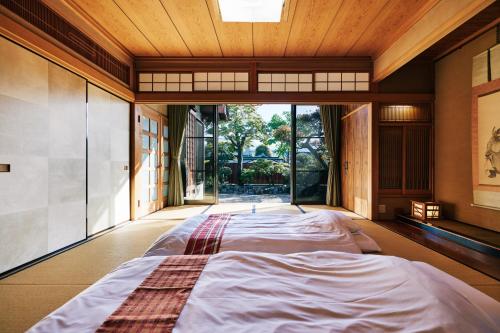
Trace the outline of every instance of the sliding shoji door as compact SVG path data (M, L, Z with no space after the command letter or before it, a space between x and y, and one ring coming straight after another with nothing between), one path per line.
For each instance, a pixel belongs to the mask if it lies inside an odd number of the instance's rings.
M0 37L0 164L7 166L0 174L0 273L5 272L74 243L85 239L85 193L86 83L84 79L45 59L5 39Z
M129 115L130 111L128 103L93 85L88 84L88 205L87 209L88 221L88 235L94 234L130 219L129 163Z

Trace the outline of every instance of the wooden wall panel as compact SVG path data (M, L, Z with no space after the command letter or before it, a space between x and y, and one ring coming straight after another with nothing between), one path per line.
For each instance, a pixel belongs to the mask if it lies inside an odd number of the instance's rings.
M431 130L430 126L415 126L407 129L406 150L405 184L408 191L418 190L427 191L431 189L430 178L431 167L430 163L431 135Z
M341 175L343 207L350 210L364 217L371 218L371 181L372 177L371 172L371 109L369 105L364 105L342 118L342 128L341 159L342 171Z
M379 189L386 190L391 190L393 189L398 190L402 188L403 184L402 164L403 160L402 148L403 142L403 127L379 127Z

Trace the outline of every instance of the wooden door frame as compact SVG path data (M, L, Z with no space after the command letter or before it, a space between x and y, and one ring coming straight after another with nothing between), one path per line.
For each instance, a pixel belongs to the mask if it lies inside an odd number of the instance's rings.
M163 127L166 126L168 129L168 116L161 114L160 117L161 121L160 126L161 131L160 134L161 139L161 143L159 143L160 161L160 173L159 182L158 186L160 195L161 205L160 210L168 205L168 191L167 193L167 197L163 197L163 190L165 175L165 170L164 157L165 151L163 131ZM171 155L170 157L170 147L167 154L169 163L170 168ZM167 137L167 142L169 142L168 135ZM169 184L167 183L167 189Z
M162 174L162 153L163 146L162 139L162 117L166 117L157 111L147 109L136 104L132 104L133 112L133 122L131 125L133 132L131 135L131 156L133 156L133 168L131 174L131 221L154 212L163 208L163 201L161 185L163 181ZM143 134L141 118L143 115L158 122L158 132L156 137L158 141L157 160L157 200L146 208L141 202L142 196L142 183L140 174L142 157L142 134Z

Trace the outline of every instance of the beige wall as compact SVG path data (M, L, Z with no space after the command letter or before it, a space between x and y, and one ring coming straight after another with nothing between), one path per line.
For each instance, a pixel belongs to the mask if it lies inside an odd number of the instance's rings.
M444 210L445 216L467 223L498 231L500 231L500 211L471 207L473 201L472 180L471 134L471 104L472 58L496 43L496 33L494 29L437 62L435 66L435 92L436 96L435 107L435 198L445 204Z

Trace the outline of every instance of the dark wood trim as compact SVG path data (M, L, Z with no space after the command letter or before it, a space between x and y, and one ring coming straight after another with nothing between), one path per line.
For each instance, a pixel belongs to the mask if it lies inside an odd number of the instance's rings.
M380 105L378 102L372 103L372 120L371 124L372 128L372 186L371 190L372 192L372 219L378 219L378 205L379 193L378 191L379 185L378 186L379 179L379 130L378 126L379 122L379 113Z
M135 67L137 71L238 71L259 72L288 71L286 72L299 71L301 72L322 70L327 71L368 71L371 75L373 65L371 57L196 57L192 58L168 57L135 57Z
M500 280L500 258L489 255L473 250L447 239L441 237L430 232L411 225L396 221L373 221L377 224L418 243L426 247L487 275L497 280Z
M433 222L429 224L409 216L401 215L397 217L400 222L409 224L416 227L430 232L439 236L450 240L461 245L486 254L491 255L495 257L500 259L500 248L497 247L466 236L467 235L462 235L452 231L442 228L436 226L437 222Z
M136 107L134 103L130 103L129 126L129 161L129 174L130 196L130 220L136 220L136 204L137 200L136 191L136 181L135 177L137 172L136 165L136 123L137 119L135 111Z
M388 103L433 102L434 98L434 94L405 94L383 93L357 92L340 92L336 93L332 92L325 93L313 92L216 92L167 92L144 92L140 93L136 93L136 103L159 103L182 104L213 104L236 103L284 103L307 104L325 104L346 103L350 102L355 103L383 102Z

